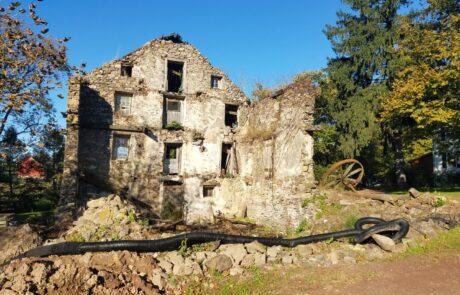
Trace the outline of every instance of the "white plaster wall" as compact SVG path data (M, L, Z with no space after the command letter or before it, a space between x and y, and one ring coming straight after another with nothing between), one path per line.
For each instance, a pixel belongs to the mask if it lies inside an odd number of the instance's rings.
M202 192L202 179L199 177L187 177L184 181L184 188L185 210L185 219L187 223L192 224L197 224L214 223L214 216L213 212L212 207L213 198L204 198Z

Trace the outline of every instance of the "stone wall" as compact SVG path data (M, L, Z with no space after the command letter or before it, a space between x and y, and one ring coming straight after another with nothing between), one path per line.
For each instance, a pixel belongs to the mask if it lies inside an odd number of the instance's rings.
M213 205L214 212L229 216L248 217L259 223L280 227L297 226L304 218L308 219L312 218L312 212L306 212L302 206L303 200L311 197L315 186L313 170L313 139L310 133L313 128L312 114L314 109L314 90L307 81L292 84L282 90L276 95L265 99L249 107L248 116L246 122L237 133L236 140L239 174L232 178L224 179L216 193L216 199Z
M134 197L151 207L158 216L173 196L164 196L163 192L170 192L171 185L179 186L179 191L184 191L185 178L197 176L215 178L220 175L221 148L223 141L232 141L233 133L230 127L224 125L225 104L242 105L247 104L247 98L220 70L212 66L194 47L187 43L170 41L159 38L149 42L137 50L122 58L109 63L75 80L69 85L68 122L65 173L63 182L62 203L74 204L84 206L88 196L103 191L113 191ZM182 122L183 130L168 130L163 128L165 97L182 100ZM175 176L164 175L163 168L165 143L181 143L180 174ZM184 62L183 89L178 93L167 92L166 78L167 64L169 60ZM129 135L129 154L127 159L114 159L112 152L114 135ZM115 97L117 93L127 93L132 95L130 114L123 114L115 110ZM133 67L131 77L121 75L122 64L129 64ZM218 89L211 88L211 75L220 77Z
M67 223L71 222L73 218L73 214L78 196L79 181L78 160L79 130L79 117L78 112L80 100L80 94L81 88L79 79L70 79L68 85L68 93L67 114L66 121L67 125L65 145L65 155L63 167L63 173L59 204L59 223Z
M124 57L109 63L69 83L68 122L64 176L62 188L62 205L75 206L84 209L88 197L103 191L110 191L134 198L151 208L151 212L164 218L172 218L182 214L188 223L213 223L215 215L236 216L247 216L261 222L269 221L274 225L295 225L303 219L302 199L309 196L313 186L312 153L313 142L310 134L314 104L314 91L308 82L299 82L288 86L271 97L250 105L242 91L231 82L221 71L214 67L191 44L160 38L152 41ZM164 129L166 98L181 101L181 130ZM179 92L172 93L167 91L167 77L168 61L183 62L183 83ZM176 175L169 175L164 169L166 144L181 144L179 160L180 172ZM237 172L222 178L221 172L223 143L232 145L235 149ZM113 155L115 136L128 136L128 158L119 159ZM238 106L238 127L225 125L225 104ZM131 95L130 111L122 113L116 110L116 95L120 93ZM131 76L122 75L122 67L127 64L133 67ZM211 76L219 77L219 87L214 89L211 85ZM212 196L204 196L206 187L212 189Z

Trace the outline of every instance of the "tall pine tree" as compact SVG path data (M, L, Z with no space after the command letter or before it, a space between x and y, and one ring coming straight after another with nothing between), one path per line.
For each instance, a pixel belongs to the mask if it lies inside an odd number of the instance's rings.
M397 45L399 40L397 28L399 19L398 12L403 6L407 5L408 0L343 0L351 7L351 12L339 11L336 26L326 26L325 34L332 44L333 49L336 56L330 59L326 70L328 77L328 83L323 86L323 95L327 102L327 109L339 134L339 148L344 157L356 157L364 154L383 134L378 121L378 115L381 109L381 103L386 94L390 89L401 63L394 53L394 49ZM395 144L396 158L402 158L400 144ZM395 143L398 136L396 132L391 132L391 137Z

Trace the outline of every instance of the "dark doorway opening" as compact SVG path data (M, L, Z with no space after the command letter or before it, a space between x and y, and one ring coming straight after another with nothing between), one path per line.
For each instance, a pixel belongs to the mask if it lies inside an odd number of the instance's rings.
M184 63L182 62L172 61L168 61L167 68L167 78L168 86L167 91L172 92L178 93L183 91L183 71Z
M225 125L230 127L233 128L237 127L238 125L238 120L237 116L238 106L236 105L226 104L225 107Z
M232 144L223 143L222 145L221 164L221 175L224 176L227 174L228 166L231 152Z

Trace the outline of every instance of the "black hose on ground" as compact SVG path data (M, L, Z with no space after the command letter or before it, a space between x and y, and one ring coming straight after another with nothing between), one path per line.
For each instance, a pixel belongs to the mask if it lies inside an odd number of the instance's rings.
M186 241L186 246L215 241L219 241L222 243L248 243L257 241L267 246L275 246L294 247L301 244L308 244L332 239L347 238L354 238L357 243L362 243L369 239L372 235L378 233L386 235L398 242L406 235L409 229L409 223L404 219L396 219L388 222L379 218L365 217L356 221L354 229L340 231L290 239L246 236L225 234L206 232L193 232L182 234L167 238L154 240L129 240L98 242L66 242L50 245L38 247L26 252L18 258L27 257L41 257L53 255L67 255L82 254L88 252L96 252L117 251L126 250L136 252L156 252L176 250ZM372 225L367 228L363 226Z

